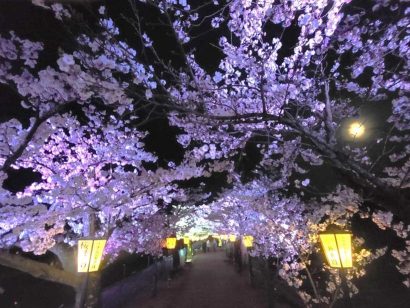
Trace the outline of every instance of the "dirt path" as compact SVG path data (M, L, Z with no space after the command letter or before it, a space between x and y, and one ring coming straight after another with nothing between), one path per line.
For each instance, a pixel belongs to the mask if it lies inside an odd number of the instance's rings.
M250 287L247 277L247 272L245 271L240 275L235 270L232 264L229 264L223 251L211 252L195 256L192 264L185 267L182 274L172 280L169 286L165 286L161 288L156 298L137 298L126 307L156 308L264 308L268 306L265 301L266 297L263 291L254 289Z

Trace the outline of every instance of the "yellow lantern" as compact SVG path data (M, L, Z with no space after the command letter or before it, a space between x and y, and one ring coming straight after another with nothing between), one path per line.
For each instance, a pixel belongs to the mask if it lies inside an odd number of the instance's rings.
M352 235L350 232L346 232L342 231L340 232L334 231L336 232L325 232L319 234L320 241L329 266L333 268L352 268L352 250L351 239Z
M78 272L93 272L98 271L100 264L102 256L106 243L105 239L94 240L90 239L78 240L78 265L77 263L78 268Z
M177 239L174 237L168 237L167 239L166 237L166 242L165 247L168 249L175 249L176 245L176 243Z
M247 235L245 236L243 236L243 243L246 248L252 248L253 246L253 236Z
M190 238L188 237L184 237L183 241L185 245L189 245L190 241Z
M218 247L222 247L222 241L219 237L217 240L218 240Z
M229 241L231 242L235 242L236 240L236 235L231 235L233 234L229 235Z

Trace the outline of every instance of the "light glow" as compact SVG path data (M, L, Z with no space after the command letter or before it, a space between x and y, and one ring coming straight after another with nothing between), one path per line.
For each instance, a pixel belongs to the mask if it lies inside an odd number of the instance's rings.
M248 236L243 236L243 243L246 248L252 248L253 246L253 236L247 235Z
M231 242L235 242L236 240L236 235L229 235L229 241Z
M176 242L178 240L174 237L168 237L170 238L166 238L166 248L169 249L175 249L176 246Z
M320 240L328 263L330 267L335 268L352 268L352 252L351 241L352 233L323 233L319 234Z
M106 244L106 240L78 240L78 272L93 272L98 271L102 257L103 252Z
M357 122L355 122L351 124L349 128L349 135L350 133L351 137L356 138L360 137L364 134L365 130L365 127L363 123Z

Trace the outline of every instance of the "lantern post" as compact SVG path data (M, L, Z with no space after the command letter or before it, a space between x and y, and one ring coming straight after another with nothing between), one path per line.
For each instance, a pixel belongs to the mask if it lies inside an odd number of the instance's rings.
M333 229L325 232L319 233L319 238L321 243L322 249L326 258L328 264L331 268L335 268L339 270L339 274L341 279L341 286L343 290L346 302L346 306L351 307L348 285L347 286L346 270L353 267L352 260L352 245L351 243L352 233L348 231L344 231Z
M171 250L175 249L176 245L177 238L175 237L168 237L167 239L166 237L165 247L167 250Z
M253 248L253 236L249 235L245 235L244 237L243 235L243 243L245 247L249 250Z
M77 272L80 273L86 273L86 274L82 288L82 294L80 300L80 308L84 305L85 300L84 296L88 287L89 277L89 272L97 272L99 269L103 253L107 240L105 239L95 239L86 238L78 240L77 263Z
M248 259L249 277L250 283L253 287L254 283L254 277L252 263L252 257L249 253L250 250L252 250L253 246L254 237L250 235L246 235L242 237L243 245L244 245L248 252L247 255Z

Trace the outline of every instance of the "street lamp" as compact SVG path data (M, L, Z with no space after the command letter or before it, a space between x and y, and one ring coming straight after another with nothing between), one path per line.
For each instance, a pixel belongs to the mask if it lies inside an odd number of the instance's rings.
M245 236L243 236L243 243L246 248L252 248L253 246L253 236L247 235Z
M347 231L331 230L330 231L319 233L320 242L328 263L330 267L335 268L339 270L339 274L341 278L341 284L346 300L345 306L351 307L351 304L349 294L349 289L347 284L346 273L346 269L352 268L352 245L351 243L352 233Z
M100 266L102 256L107 240L105 239L81 239L78 241L77 264L77 271L80 273L86 273L86 275L81 288L81 292L79 294L79 307L83 307L88 286L89 274L91 272L97 272Z
M349 127L349 135L354 138L359 138L364 134L365 130L365 128L364 123L357 122L353 122Z
M235 242L236 240L236 235L231 234L230 236L229 234L229 241L231 242Z
M319 234L320 241L329 266L333 268L352 268L352 250L351 241L352 233L344 231L330 231L328 232L324 232Z
M106 243L106 239L82 239L78 241L78 272L94 272L98 271L100 264L102 256Z
M171 250L171 249L175 249L176 245L176 241L177 241L176 237L170 237L166 238L165 248Z

